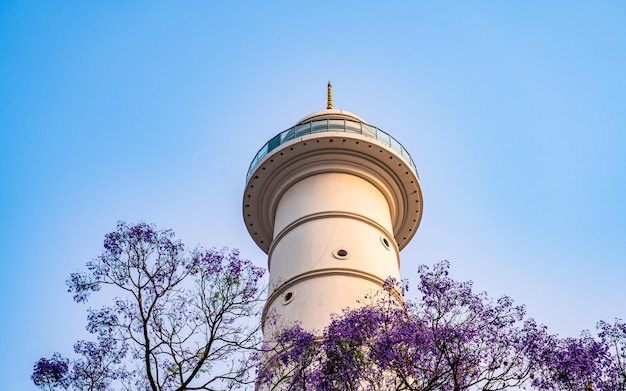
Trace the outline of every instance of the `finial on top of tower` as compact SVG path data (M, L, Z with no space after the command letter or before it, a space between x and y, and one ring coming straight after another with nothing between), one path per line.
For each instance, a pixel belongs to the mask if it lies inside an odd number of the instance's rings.
M329 80L328 85L328 98L327 109L333 109L332 96L332 85Z

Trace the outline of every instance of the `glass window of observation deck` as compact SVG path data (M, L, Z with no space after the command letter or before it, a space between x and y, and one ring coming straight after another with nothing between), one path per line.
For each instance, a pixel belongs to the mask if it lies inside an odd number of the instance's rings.
M295 129L295 137L300 137L307 134L310 134L311 130L311 123L309 122L310 123L300 124L302 125L297 125Z
M370 137L376 139L376 129L369 125L363 124L362 125L362 134L368 137Z
M281 143L291 140L295 138L295 127L293 127L285 131L281 134Z
M327 131L328 127L328 123L326 119L321 121L313 121L311 124L311 133L323 132Z
M360 122L346 121L345 128L346 131L349 132L361 134L362 132L361 128L361 124Z
M328 126L328 130L331 131L344 131L345 129L345 120L329 120Z

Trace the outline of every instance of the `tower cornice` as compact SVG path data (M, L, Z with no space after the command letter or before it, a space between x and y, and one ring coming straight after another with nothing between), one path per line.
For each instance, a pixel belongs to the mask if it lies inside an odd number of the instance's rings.
M279 145L253 166L248 178L243 203L243 213L246 226L252 237L260 248L267 253L273 238L276 208L284 191L298 181L310 176L332 172L341 172L354 175L366 180L379 189L388 202L393 225L393 234L399 249L404 248L415 234L422 216L422 196L420 184L411 159L401 155L395 150L379 140L359 134L345 131L331 132L327 131L307 134Z

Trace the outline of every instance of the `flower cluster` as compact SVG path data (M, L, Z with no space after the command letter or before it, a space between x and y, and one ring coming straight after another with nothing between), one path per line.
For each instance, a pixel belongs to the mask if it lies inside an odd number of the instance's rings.
M73 346L78 358L71 361L56 354L50 360L42 359L34 366L33 381L42 389L108 390L117 389L166 390L227 388L254 381L249 378L261 340L260 322L263 269L242 258L237 250L207 250L200 247L188 252L171 230L160 230L147 223L131 224L119 222L115 231L106 235L102 254L87 264L87 271L72 274L66 283L77 302L86 302L94 292L109 293L114 299L111 305L88 310L87 330L96 336L96 341L79 341Z
M626 391L626 369L624 365L626 361L626 324L617 318L612 325L604 321L598 323L598 339L594 338L589 332L584 331L579 338L566 338L562 339L554 338L542 350L540 373L532 382L532 386L540 390L564 390L568 391L583 390L618 391Z
M42 388L60 388L67 389L69 384L69 375L68 371L69 365L69 360L63 357L58 353L54 353L50 359L42 358L35 363L33 373L31 378L36 385Z
M360 308L348 309L333 318L329 326L315 334L298 326L288 327L267 344L264 362L257 381L262 388L300 390L471 390L503 390L518 387L529 387L540 390L625 390L626 326L618 320L613 326L603 322L599 323L600 339L594 339L588 334L575 338L562 339L548 334L545 328L526 316L524 307L516 305L508 296L492 299L484 293L475 293L471 283L454 281L448 274L449 264L444 261L431 268L424 266L419 268L420 279L417 287L421 297L414 301L404 299L399 293L405 291L404 283L388 280L381 291Z

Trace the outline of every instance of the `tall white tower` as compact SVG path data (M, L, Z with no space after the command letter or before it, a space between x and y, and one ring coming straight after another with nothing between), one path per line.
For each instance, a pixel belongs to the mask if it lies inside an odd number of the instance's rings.
M288 324L297 320L305 329L321 331L329 323L331 313L341 313L342 308L358 306L356 302L369 292L379 289L387 277L399 278L400 250L406 246L417 230L422 214L422 194L415 166L408 152L389 134L367 123L358 116L332 107L332 90L329 82L328 108L307 115L290 128L270 139L255 156L249 168L243 202L244 221L250 234L259 247L268 254L268 267L270 274L269 290L264 316L270 311L278 315L281 323ZM275 330L267 325L264 331L266 338Z

